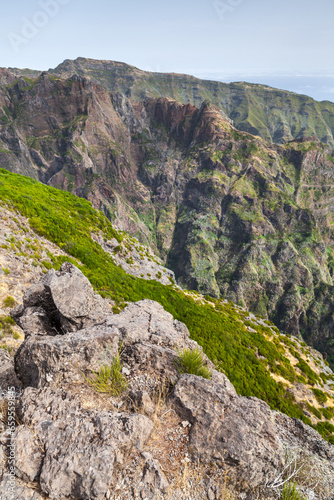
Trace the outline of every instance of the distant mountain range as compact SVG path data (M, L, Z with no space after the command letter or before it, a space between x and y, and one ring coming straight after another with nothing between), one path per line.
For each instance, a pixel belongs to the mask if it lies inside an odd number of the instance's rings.
M334 145L334 103L327 101L319 102L307 96L277 89L264 85L241 82L229 84L215 81L202 80L189 75L147 72L123 63L110 61L102 61L83 58L78 58L74 60L66 60L54 69L50 69L47 73L64 78L69 78L75 74L92 80L112 92L118 91L124 93L128 98L139 101L149 98L167 97L184 104L190 103L198 107L206 100L217 107L231 119L238 130L245 131L276 143L281 143L298 138L316 136L322 142ZM40 71L12 69L15 74L33 77L38 76Z

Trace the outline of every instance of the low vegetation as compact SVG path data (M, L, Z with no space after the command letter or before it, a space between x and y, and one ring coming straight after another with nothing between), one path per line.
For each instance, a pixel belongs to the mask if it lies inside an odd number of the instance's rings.
M307 500L307 497L302 494L299 489L296 483L290 482L289 482L284 485L281 496L281 500Z
M191 374L203 377L203 378L210 379L212 374L210 369L207 367L201 351L198 349L190 350L192 349L186 349L179 353L179 357L176 363L177 368L180 374L184 373Z
M113 396L119 396L127 389L128 385L126 377L122 373L122 366L119 354L113 358L113 359L110 365L103 365L98 372L93 372L92 376L86 379L89 384L98 392L105 393L109 394Z

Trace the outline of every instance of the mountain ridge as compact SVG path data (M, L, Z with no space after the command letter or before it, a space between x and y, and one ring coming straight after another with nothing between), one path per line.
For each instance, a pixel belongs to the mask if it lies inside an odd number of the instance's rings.
M258 135L272 142L282 143L295 138L315 135L322 141L334 145L333 133L334 129L334 104L329 101L316 101L308 96L273 88L266 85L243 82L235 82L228 84L211 80L203 80L190 75L174 73L155 73L142 70L128 64L114 61L89 59L79 57L74 60L66 59L55 68L43 73L68 78L76 74L92 79L110 91L119 91L136 100L151 97L169 97L185 104L190 103L199 107L204 100L210 100L225 113L228 118L232 119L237 129L242 130ZM289 102L287 108L277 112L283 101ZM18 75L28 75L27 70L16 70Z

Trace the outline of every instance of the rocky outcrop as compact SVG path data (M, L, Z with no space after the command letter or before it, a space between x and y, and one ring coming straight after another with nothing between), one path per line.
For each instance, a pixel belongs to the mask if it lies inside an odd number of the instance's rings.
M88 280L73 264L65 263L59 272L51 270L42 282L31 288L26 292L22 306L13 311L12 316L22 328L27 336L32 335L58 335L76 331L103 321L103 315L111 310L98 294L91 294L91 286Z
M278 437L277 430L272 420L272 412L267 404L255 398L242 398L228 391L224 385L191 375L182 375L174 388L173 396L177 410L182 416L192 424L189 445L192 454L195 459L209 463L214 459L222 468L225 464L231 467L239 482L247 482L248 486L252 489L273 481L278 470L283 467L284 459L282 444Z
M50 271L42 281L27 292L18 319L34 317L34 308L42 308L45 322L39 324L35 335L28 320L28 336L14 358L16 371L25 388L18 400L17 414L19 423L14 436L17 445L16 474L21 498L34 500L45 497L55 500L66 498L91 500L141 498L152 500L163 498L188 498L173 482L173 475L160 464L164 453L156 454L159 419L172 412L180 427L176 435L190 438L185 441L187 451L177 467L196 471L197 478L205 478L209 467L226 471L240 499L251 499L256 495L267 500L275 497L272 486L286 464L286 450L303 450L310 461L324 470L323 491L319 498L329 500L333 498L328 492L334 491L334 447L325 442L314 430L295 420L270 410L267 404L255 398L239 397L224 374L215 370L213 365L203 353L203 358L213 371L210 380L195 375L179 374L176 361L180 350L199 348L190 338L186 326L176 320L157 303L147 300L128 305L120 314L112 315L96 297L92 288L78 269L66 262L58 273ZM87 375L105 364L110 364L120 349L123 368L129 387L121 396L103 399L110 409L101 409L97 403L87 401ZM221 485L217 479L204 480L205 487L196 499L219 498ZM0 437L0 456L4 454L9 432L5 430ZM49 329L54 317L61 318L62 329ZM9 485L4 468L0 485L4 492ZM30 490L31 481L38 482L39 492ZM78 300L71 293L83 284ZM78 304L82 304L83 315L79 314ZM158 394L160 403L154 403ZM74 297L72 309L70 297ZM86 324L91 326L79 329Z
M94 498L102 499L107 495L114 476L114 470L134 448L141 450L148 438L153 428L153 422L143 415L87 411L81 409L79 401L68 394L48 389L37 391L33 389L27 389L22 397L20 405L20 414L23 420L32 426L45 449L45 453L40 462L41 471L40 482L42 490L53 499L65 497L93 499Z

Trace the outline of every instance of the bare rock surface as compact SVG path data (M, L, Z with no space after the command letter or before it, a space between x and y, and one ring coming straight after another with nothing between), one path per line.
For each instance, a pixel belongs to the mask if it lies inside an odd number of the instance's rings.
M10 354L4 349L0 349L0 395L8 391L9 388L14 388L18 391L21 387L21 384L18 379L14 369L14 360Z
M82 410L79 400L65 392L48 389L39 390L31 389L26 389L20 403L20 415L24 422L33 428L45 450L44 456L39 458L41 470L40 479L41 488L52 499L60 499L64 497L87 499L104 499L113 480L114 468L134 447L140 450L148 438L153 428L153 422L143 415Z
M104 316L110 312L110 308L99 295L95 294L89 281L75 266L67 262L62 265L60 271L50 270L42 281L24 293L23 306L16 308L11 315L23 329L26 335L52 335L63 334L89 327L103 321Z
M39 476L43 453L42 447L38 440L38 438L31 429L24 425L21 425L17 430L14 436L14 440L16 447L16 455L15 460L16 476L28 482L32 482Z
M47 336L39 337L30 336L20 347L15 356L15 366L16 372L25 386L31 386L37 388L67 384L73 384L83 381L83 377L88 375L92 371L98 371L102 364L109 364L118 352L119 344L119 332L115 327L98 326L70 333L63 336L58 335L54 337Z
M192 375L185 374L181 376L174 389L173 396L177 411L192 424L190 434L190 451L195 459L206 462L217 461L220 466L226 464L233 468L239 481L246 481L250 488L255 488L274 478L277 470L283 466L284 460L282 445L272 420L272 412L267 404L255 398L248 398L240 397L229 391L224 385Z

